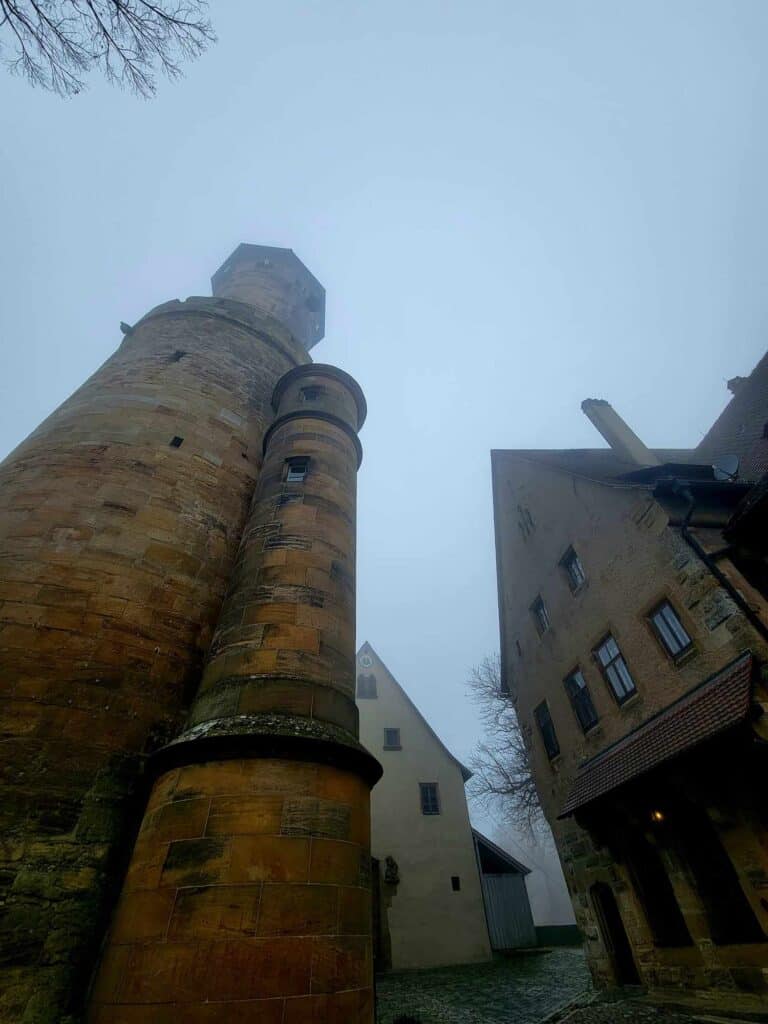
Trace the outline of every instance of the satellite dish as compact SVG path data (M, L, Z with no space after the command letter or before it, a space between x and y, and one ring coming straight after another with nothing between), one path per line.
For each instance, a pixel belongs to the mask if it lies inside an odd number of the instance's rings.
M738 455L725 455L716 459L712 465L715 480L722 481L734 481L737 479L740 461Z

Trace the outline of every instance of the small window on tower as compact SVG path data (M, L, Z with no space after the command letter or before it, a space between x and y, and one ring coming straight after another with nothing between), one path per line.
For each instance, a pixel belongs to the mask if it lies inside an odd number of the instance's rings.
M179 436L174 436L169 443L170 447L179 448L183 443L183 438Z
M437 783L419 783L420 789L421 810L423 815L440 815L440 808Z
M384 750L402 750L400 738L400 728L384 728Z
M458 876L451 876L451 881L452 891L459 892L461 888L460 877Z
M286 459L286 471L285 478L286 482L303 482L307 475L309 467L309 457L303 456L299 456Z
M300 400L306 402L314 402L319 400L325 393L325 388L318 386L305 386L300 389Z

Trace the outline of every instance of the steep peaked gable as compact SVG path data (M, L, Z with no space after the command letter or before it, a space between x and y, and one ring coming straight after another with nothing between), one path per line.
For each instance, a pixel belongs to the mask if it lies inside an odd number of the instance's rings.
M413 702L405 690L387 667L383 660L369 642L365 641L357 652L357 659L367 653L376 659L392 685L412 711L438 746L456 766L461 773L463 781L466 782L471 778L473 773L456 758L445 745L424 716Z

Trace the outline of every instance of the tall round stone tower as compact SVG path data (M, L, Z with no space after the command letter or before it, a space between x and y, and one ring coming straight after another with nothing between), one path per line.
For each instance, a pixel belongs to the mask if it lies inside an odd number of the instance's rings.
M373 1024L369 794L382 769L359 744L354 687L355 543L356 474L361 455L357 432L365 416L365 402L356 381L334 367L314 364L292 369L279 381L272 398L276 416L264 439L265 459L199 689L185 731L151 760L156 778L94 988L90 1021L96 1024L139 1021L274 1022L278 1024Z
M319 499L309 516L332 549L346 545L328 579L337 600L347 599L346 619L300 595L324 590L317 582L288 583L311 570L291 566L291 555L312 555L312 546L268 545L272 527L265 522L261 586L272 589L273 617L260 618L248 567L258 535L254 490L261 477L266 434L268 460L298 422L298 406L275 417L272 400L278 380L285 380L279 402L312 403L291 382L312 369L307 351L324 335L324 290L290 250L241 245L213 278L213 296L165 303L128 328L117 352L0 465L0 759L4 789L0 825L0 1021L76 1021L145 806L149 772L162 773L152 800L157 801L181 768L164 769L175 758L191 772L199 761L185 754L194 739L210 744L220 730L246 761L233 761L219 750L223 774L251 764L253 742L222 723L258 713L285 721L295 693L334 692L309 720L343 732L358 759L350 710L352 657L345 663L354 597L354 485L339 446L357 450L360 391L341 371L326 370L314 433L328 436L329 459L308 455L330 491L345 496L336 514ZM272 690L238 674L260 639L275 668ZM284 748L268 772L311 770ZM301 510L287 498L277 508L288 524ZM165 811L164 829L174 840L173 811ZM299 642L313 633L320 639L311 651ZM190 713L207 655L206 679ZM275 485L270 469L256 494Z

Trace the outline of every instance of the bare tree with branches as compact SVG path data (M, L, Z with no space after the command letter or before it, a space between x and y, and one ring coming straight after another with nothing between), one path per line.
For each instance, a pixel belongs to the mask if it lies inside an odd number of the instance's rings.
M85 87L85 75L98 67L110 82L128 87L139 95L146 97L155 94L157 67L170 79L181 76L181 62L198 57L215 38L207 13L207 0L38 0L0 0L0 58L11 71L25 76L32 84L65 96L77 94Z
M500 659L497 654L485 658L481 664L472 669L469 680L471 698L478 707L485 734L484 739L478 744L469 762L474 774L470 784L470 793L490 810L500 811L506 821L525 832L538 835L547 828L531 770L526 743L511 696L502 691Z

